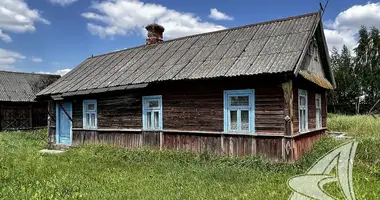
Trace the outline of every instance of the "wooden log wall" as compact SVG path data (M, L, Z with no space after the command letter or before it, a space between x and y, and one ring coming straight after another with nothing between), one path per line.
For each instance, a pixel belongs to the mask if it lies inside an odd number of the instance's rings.
M294 81L293 82L293 110L294 118L293 120L294 134L297 134L299 131L298 105L298 90L301 89L307 90L308 94L308 126L309 130L312 130L316 128L316 114L315 99L315 95L316 93L321 94L322 117L322 127L325 128L327 127L327 109L326 90L323 89L301 78L299 78Z
M82 97L76 97L68 101L73 101L73 128L82 128L82 103L84 99L96 99L98 106L98 128L121 129L142 129L142 96L155 95L162 95L163 103L163 128L167 130L200 131L210 131L223 132L224 123L223 102L223 91L228 90L255 89L255 129L256 133L265 134L284 134L284 104L282 87L280 82L270 81L263 79L256 80L244 79L237 79L236 84L227 84L226 81L200 81L194 82L182 81L175 84L163 83L151 86L145 89L108 93L105 95L97 95Z
M318 130L311 133L303 135L296 137L293 141L293 159L296 160L298 159L314 146L317 141L321 139L321 138L325 132L325 130Z
M151 147L159 149L183 150L193 152L197 154L204 153L208 153L225 156L237 156L241 157L246 156L262 156L277 160L282 160L282 137L276 137L267 138L263 137L257 137L250 135L239 135L207 134L200 134L165 132L142 132L102 131L80 130L75 129L73 132L73 145L75 146L85 144L108 144L126 148L132 148ZM51 132L51 141L55 141L55 130Z
M289 91L293 93L293 106L286 105L283 88L285 80L270 78L245 79L241 77L235 81L214 80L210 81L180 81L175 84L161 83L142 89L113 92L101 95L91 95L83 97L78 96L66 100L73 102L73 145L90 144L110 144L128 148L151 147L162 149L181 149L200 153L207 152L219 155L238 156L245 156L260 155L279 160L283 159L288 160L302 155L304 151L312 142L305 141L305 146L302 146L302 139L296 144L292 138L284 138L286 124L284 119L286 113L294 115L294 133L298 132L298 89L297 83L290 87ZM255 89L255 135L223 134L224 117L223 108L223 90L244 89ZM142 127L142 96L162 95L163 105L163 132L147 132L139 131ZM98 130L83 130L82 103L84 99L96 99L98 106ZM52 129L49 133L50 141L55 141L55 123L52 123ZM293 153L293 144L297 149L297 153ZM287 151L284 145L288 142L289 146ZM293 114L288 110L294 110ZM213 132L211 135L206 132ZM309 95L314 95L311 91ZM121 130L126 128L128 131Z

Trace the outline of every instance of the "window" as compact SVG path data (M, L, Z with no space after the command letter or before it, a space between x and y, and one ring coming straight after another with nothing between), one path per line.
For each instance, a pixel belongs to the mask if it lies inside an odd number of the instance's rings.
M224 91L224 132L245 132L254 133L254 90L249 89L247 90L230 90Z
M308 130L308 103L307 92L308 91L299 89L298 101L299 125L299 132L303 132Z
M162 130L163 126L162 125L162 96L147 96L143 97L143 129L148 130Z
M97 101L95 100L84 100L83 103L83 128L86 129L96 129L97 127Z
M316 108L316 128L321 128L322 126L322 111L321 100L321 96L320 94L316 94L315 98Z

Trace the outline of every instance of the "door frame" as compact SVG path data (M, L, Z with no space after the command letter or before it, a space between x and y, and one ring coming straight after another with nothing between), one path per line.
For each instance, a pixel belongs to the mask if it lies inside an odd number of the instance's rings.
M72 129L72 120L71 122L72 116L72 102L56 102L56 144L60 145L64 145L71 146L72 144L73 139ZM68 119L70 123L70 144L65 144L57 142L59 141L60 131L60 122L61 118L60 117L60 113L62 109L60 105L58 104L62 104L64 103L69 103L71 108L69 113L66 110L65 115L67 112L70 116Z

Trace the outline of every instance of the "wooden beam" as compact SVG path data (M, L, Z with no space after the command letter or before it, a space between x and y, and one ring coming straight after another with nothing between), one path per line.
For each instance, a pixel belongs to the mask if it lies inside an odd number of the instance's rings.
M67 117L68 117L71 122L73 122L71 117L65 109L59 101L58 103L60 107L64 112Z
M282 84L283 93L284 97L284 112L285 130L285 135L288 136L293 135L294 130L293 127L293 122L294 118L293 113L293 91L292 80Z
M292 137L294 131L293 126L294 117L293 114L294 113L293 108L293 80L289 80L288 82L282 84L283 93L284 97L284 124L285 136ZM291 161L293 158L293 140L289 138L283 138L282 143L282 158L287 161Z

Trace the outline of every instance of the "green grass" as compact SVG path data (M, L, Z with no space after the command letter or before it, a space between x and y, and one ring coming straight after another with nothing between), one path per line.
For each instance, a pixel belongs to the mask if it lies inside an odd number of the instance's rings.
M63 154L55 155L38 153L46 146L45 138L46 134L45 130L32 133L0 133L0 199L287 199L291 192L287 187L287 180L292 176L304 173L318 158L342 142L326 137L315 146L314 150L295 164L272 163L260 158L238 158L216 157L208 154L196 155L187 152L171 151L160 151L148 149L130 150L107 146L87 146L71 149ZM379 164L380 156L380 141L377 137L369 139L360 139L354 166L354 186L356 191L357 199L380 199L380 168ZM338 190L336 185L331 184L327 190L336 194Z
M342 131L347 133L347 135L361 137L373 137L380 138L380 116L375 117L370 115L363 115L347 116L343 115L329 114L328 123L328 128L331 130L338 131Z

